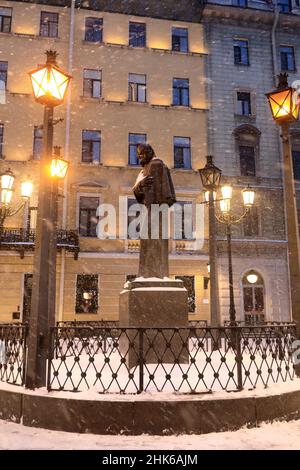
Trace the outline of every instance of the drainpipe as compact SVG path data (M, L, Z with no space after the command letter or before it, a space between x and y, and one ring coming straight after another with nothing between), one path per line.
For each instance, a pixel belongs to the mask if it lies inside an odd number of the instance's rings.
M273 67L273 71L274 75L275 87L277 84L278 67L277 56L276 35L276 30L278 25L280 10L279 12L279 7L277 1L278 0L275 0L274 11L274 19L272 29L272 36L271 34L272 40L272 47Z
M72 0L70 8L70 32L69 36L68 59L68 73L72 76L73 64L74 35L75 19L75 6L76 0ZM64 294L66 254L66 250L62 248L61 257L61 267L59 291L58 321L63 321ZM69 160L71 117L71 91L72 87L69 87L67 98L66 113L65 147L65 159ZM64 180L63 199L62 222L62 229L66 230L67 224L68 193L68 174Z

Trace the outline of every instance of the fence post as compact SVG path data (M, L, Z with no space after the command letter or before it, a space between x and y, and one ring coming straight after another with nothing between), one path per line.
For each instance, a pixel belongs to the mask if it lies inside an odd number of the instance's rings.
M144 332L143 328L139 328L138 330L139 342L139 356L138 360L139 370L139 393L142 393L144 390L144 341Z
M55 335L56 329L50 326L49 331L49 336L48 351L47 372L47 382L46 384L48 392L51 390L51 373L52 361L54 357L54 350L56 347Z
M28 354L27 345L27 337L29 330L29 326L27 322L26 321L22 327L21 325L22 330L23 340L24 341L23 346L23 359L22 378L22 386L24 386L25 382L26 369L27 365L27 358Z
M234 327L235 331L235 340L236 354L237 374L237 387L240 392L243 388L242 367L242 363L241 342L241 328L239 327Z

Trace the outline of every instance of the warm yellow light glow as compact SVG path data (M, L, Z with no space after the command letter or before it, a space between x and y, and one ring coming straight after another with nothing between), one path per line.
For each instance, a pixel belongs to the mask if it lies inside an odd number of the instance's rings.
M12 199L13 191L8 189L2 189L1 192L1 203L5 205L9 205L10 204Z
M233 191L231 186L230 185L226 185L221 187L222 198L225 199L231 199L232 197L232 191Z
M253 272L252 272L247 275L247 281L251 284L255 284L258 280L258 275Z
M84 300L91 300L92 298L92 294L89 292L84 292L83 295Z
M58 156L53 156L51 163L50 171L51 177L61 178L61 179L65 177L68 169L69 164L68 161L67 161L63 159Z
M245 206L250 208L251 207L253 206L255 197L255 191L249 187L242 191L243 201Z
M206 203L207 202L209 202L209 197L210 191L205 191L204 195ZM213 192L213 200L215 201L217 197L217 194L214 190Z
M207 263L207 270L210 275L210 265L211 264Z
M64 99L71 77L63 72L56 66L48 62L45 66L38 69L29 73L30 76L34 94L36 101L40 103L45 105L56 106L62 103Z
M229 199L223 199L225 200L220 200L220 208L223 213L227 213L230 212L230 206L231 200Z
M10 169L1 175L1 189L12 190L14 182L15 177L11 170Z
M21 197L25 199L29 199L31 197L33 190L33 182L28 180L21 183Z
M272 113L273 118L277 121L283 121L288 120L286 121L298 120L299 112L299 103L295 100L295 96L293 88L287 88L287 89L272 93L268 95L268 97Z

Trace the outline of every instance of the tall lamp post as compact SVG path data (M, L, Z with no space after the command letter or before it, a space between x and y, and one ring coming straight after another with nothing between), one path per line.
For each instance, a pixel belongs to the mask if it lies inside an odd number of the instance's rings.
M227 246L228 256L228 269L229 285L230 303L229 310L230 326L236 326L236 313L234 297L233 274L232 257L231 234L231 226L238 224L248 215L250 210L254 203L255 193L249 186L245 189L242 192L243 201L245 209L243 213L238 216L233 213L231 209L232 192L232 188L229 184L221 188L222 195L222 199L219 200L221 213L216 215L217 220L221 223L226 225Z
M11 217L17 214L26 204L29 200L31 196L33 188L33 184L30 180L21 182L21 197L24 201L16 207L12 207L12 201L13 197L15 176L13 172L9 169L0 175L0 234L4 226L4 222L7 217Z
M292 317L297 326L297 336L300 337L300 252L299 231L295 185L293 171L293 163L289 132L289 124L298 120L299 116L299 99L296 91L288 85L288 74L280 74L278 77L279 81L276 89L266 95L268 99L272 115L274 120L281 128L281 136L283 147L283 159L284 198L288 246L289 272L291 295Z
M212 156L207 156L207 162L204 168L199 170L202 185L208 195L209 215L209 253L210 275L210 298L211 320L211 326L215 327L220 325L219 298L218 280L217 263L217 256L216 233L215 204L214 200L216 192L219 188L222 174L221 170L214 165Z
M43 141L43 149L40 164L40 173L37 222L33 268L33 294L31 304L30 324L28 342L28 358L25 383L27 388L43 387L46 383L46 370L49 328L55 324L55 299L56 291L55 287L56 271L56 215L57 193L57 177L61 176L50 170L60 165L52 164L53 132L53 108L63 103L71 77L58 68L56 61L57 53L51 50L46 52L47 60L45 65L36 69L29 73L36 102L44 106ZM55 160L58 155L54 155Z

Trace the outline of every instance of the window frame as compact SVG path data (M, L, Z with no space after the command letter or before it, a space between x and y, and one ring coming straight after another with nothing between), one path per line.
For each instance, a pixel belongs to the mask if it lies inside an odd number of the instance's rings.
M128 76L128 101L130 102L147 103L147 75L145 74L141 74L129 73ZM138 75L145 78L145 83L134 82L133 80L129 77L133 75ZM139 98L140 88L144 89L143 90L144 95L145 99L144 100L140 100ZM137 99L133 99L134 97L135 95Z
M87 98L100 99L102 96L102 70L98 69L84 69L83 72L83 97ZM85 72L99 72L100 79L95 78L93 78L85 77ZM99 85L99 92L100 90L99 96L94 96L94 86L95 82L100 84ZM89 94L86 93L86 86L85 86L88 81L90 83L90 87Z
M32 159L38 161L40 160L42 155L43 149L43 126L34 126L33 141ZM35 134L39 131L41 132L41 135L39 136ZM40 153L36 151L37 147L38 149L40 144Z
M4 145L4 124L0 122L0 160L3 159L4 155L3 151Z
M178 27L174 26L172 27L171 36L171 47L173 52L176 52L189 53L189 29L185 27ZM181 36L177 34L175 34L175 30L183 30L186 32L186 36ZM186 41L186 47L183 47L181 43L181 38L184 38ZM179 43L179 49L175 47L175 38L179 38L179 41L176 43Z
M135 147L136 150L137 145L139 145L141 143L147 143L147 134L145 133L137 133L129 132L128 135L128 165L133 167L137 166L138 168L140 165L137 158L136 159L137 163L131 163L131 151L130 153L131 147ZM135 143L134 144L130 142L130 136L143 136L145 137L144 141Z
M82 132L82 145L81 160L80 164L96 165L100 165L101 163L101 153L102 135L100 130L88 129L83 129ZM99 135L99 140L95 140L87 139L84 138L84 132L91 132L98 133ZM84 143L89 143L90 146L89 151L89 156L92 156L91 161L84 161L83 157L86 152L84 150ZM95 161L93 157L94 153L93 151L94 147L94 143L98 143L99 145L99 158Z
M4 90L7 90L8 78L8 61L0 61L0 64L6 64L6 70L0 70L0 77L3 73L4 79L5 80L0 80L4 82L5 86Z
M100 307L100 274L96 273L97 274L76 273L75 286L75 302L74 309L75 315L97 315L99 311ZM97 287L96 300L96 304L93 311L88 311L86 312L82 311L78 311L78 301L79 303L78 294L78 280L79 276L84 277L95 277Z
M147 23L143 22L133 21L129 21L129 34L128 45L131 47L138 47L143 48L147 47ZM135 35L132 33L131 28L132 25L136 25L143 26L144 28L142 39L143 44L139 44L140 39L137 35L138 31L135 32ZM137 41L136 42L136 43L133 42Z
M253 109L253 97L251 91L247 90L236 90L235 99L235 114L239 116L247 117L251 117L254 116ZM241 100L239 99L239 95L249 95L249 101L245 100ZM247 102L249 106L249 113L245 113L244 104L246 102ZM240 113L239 106L241 106L241 111Z
M173 106L190 107L190 80L185 78L180 78L174 77L173 80L172 84L173 88L172 87L173 92L173 96L172 103ZM179 80L187 82L187 86L175 86L175 81L179 81ZM179 103L175 103L175 95L176 95L175 91L178 91ZM187 103L184 103L184 91L187 90Z
M96 17L86 16L85 18L84 41L87 42L92 43L96 43L100 44L103 43L103 39L104 33L103 35L104 25L104 21L103 17ZM92 31L92 36L94 36L95 35L97 30L94 25L89 27L87 25L87 21L89 20L93 20L100 21L100 24L97 26L101 26L101 28L99 28L101 39L97 40L87 38Z
M95 236L89 235L82 235L81 232L81 226L80 228L81 222L81 210L80 199L83 198L89 198L98 199L98 207L101 203L102 197L98 194L100 193L88 192L79 192L78 194L77 192L76 211L76 224L79 235L79 237L86 239L93 239L97 238L97 232ZM94 217L97 217L96 213ZM93 210L95 209L90 209Z
M234 42L233 46L234 54L234 65L239 66L246 66L246 67L250 66L250 52L249 41L248 39L235 37L233 40ZM242 59L243 55L244 54L240 53L241 61L237 62L236 59L236 49L238 48L242 51L244 48L247 52L247 62L242 62ZM243 42L247 45L246 46L236 45L235 43L237 42Z
M173 153L174 169L192 170L192 154L191 137L175 136L173 138ZM189 150L189 166L177 166L176 164L176 160L175 156L176 152L175 149L177 148L181 148L183 149L188 148ZM176 146L175 143L175 139L189 139L189 146L179 145ZM183 156L183 163L184 161L184 154Z
M4 14L0 14L0 33L4 33L7 34L11 33L12 24L12 20L13 8L7 7L1 7L0 5L0 11L1 9L6 10L10 10L11 13L10 16L8 16ZM8 18L9 22L8 31L4 31L4 28L5 20L7 20Z
M280 57L280 68L282 72L295 72L297 71L295 53L295 47L290 45L285 45L281 44L279 47ZM289 68L288 65L289 60L288 58L289 54L286 52L282 51L282 48L288 48L291 50L291 54L290 55L292 58L293 68ZM287 66L287 68L283 67L283 57L285 54L285 58Z
M46 11L44 10L40 12L40 25L39 36L41 37L54 38L58 38L59 36L59 13L51 11ZM48 19L48 21L43 21L43 15L52 15L56 17L57 21L52 21ZM47 28L47 34L43 34L43 28ZM51 30L53 26L55 34L52 34Z
M248 270L243 276L241 280L242 294L242 310L244 317L245 323L250 324L254 324L258 322L255 319L255 317L259 316L261 317L259 321L266 321L266 292L265 283L263 278L258 271L254 269L253 271L257 274L260 282L253 284L249 283L246 278L250 271ZM245 289L251 289L252 303L254 307L256 302L255 297L255 289L262 289L263 299L263 310L254 310L250 311L250 310L246 311L245 306ZM250 318L253 317L254 321L247 322L246 315Z

